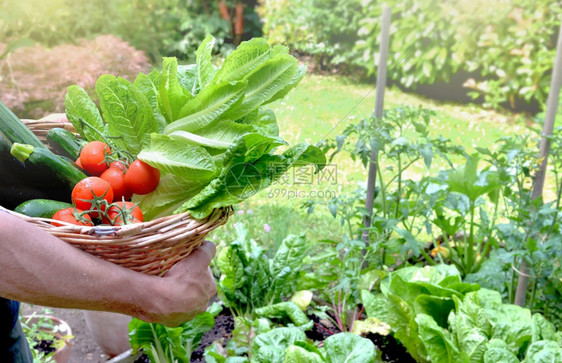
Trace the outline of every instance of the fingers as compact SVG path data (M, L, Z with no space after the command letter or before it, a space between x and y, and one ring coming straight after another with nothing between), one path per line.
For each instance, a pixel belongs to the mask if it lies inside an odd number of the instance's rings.
M174 275L180 273L184 274L185 270L191 271L195 271L202 270L206 269L209 265L216 252L216 248L214 244L209 241L205 241L202 245L193 252L185 259L175 264L166 275L169 276Z
M216 248L215 244L209 241L205 241L192 255L199 253L206 256L206 259L204 259L206 265L208 266L213 258L214 258L216 252ZM203 257L197 257L200 258L203 260Z

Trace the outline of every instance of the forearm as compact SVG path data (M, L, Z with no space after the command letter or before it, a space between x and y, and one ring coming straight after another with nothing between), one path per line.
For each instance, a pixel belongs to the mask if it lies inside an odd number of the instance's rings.
M156 285L155 277L140 274L94 257L62 241L16 217L0 212L0 265L2 269L0 276L0 296L25 302L46 306L114 311L136 316L140 315L141 306L146 307L148 298L144 292L146 287Z

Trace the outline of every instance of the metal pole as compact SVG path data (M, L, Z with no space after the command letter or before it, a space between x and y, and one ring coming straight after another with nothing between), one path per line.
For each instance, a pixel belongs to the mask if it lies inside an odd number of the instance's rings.
M375 118L381 118L383 113L384 94L386 83L387 61L389 42L389 32L391 17L391 9L387 6L383 4L383 10L381 18L381 40L379 50L379 56L377 72L376 91L375 107L374 114ZM377 154L376 150L371 150L368 174L368 179L366 200L365 204L368 215L364 217L364 226L369 227L371 223L376 181L377 166L376 162L377 158ZM363 230L363 239L368 243L369 234L368 230Z
M539 161L542 157L542 162L539 169L535 175L531 197L533 200L542 196L543 189L547 165L547 161L550 149L550 142L548 137L552 135L557 108L558 107L559 95L562 84L562 26L561 24L558 36L557 49L554 64L547 106L539 152ZM520 266L520 273L515 298L515 304L521 306L525 305L529 273L526 263L523 261Z

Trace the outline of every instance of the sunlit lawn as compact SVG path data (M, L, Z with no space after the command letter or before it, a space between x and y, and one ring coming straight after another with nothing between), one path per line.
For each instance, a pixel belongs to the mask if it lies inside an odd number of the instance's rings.
M333 219L326 209L314 215L308 215L302 205L306 200L327 201L337 195L355 190L358 183L365 183L368 175L360 162L354 162L344 153L335 158L331 168L319 181L317 176L307 183L307 175L288 174L287 183L279 183L260 193L239 207L239 213L232 220L243 221L252 226L252 235L266 243L279 243L282 238L290 233L306 232L311 239L338 238L342 231L338 221ZM281 136L291 144L306 142L314 144L325 138L333 138L344 130L346 126L372 114L375 100L375 91L372 84L356 82L348 78L336 76L308 75L287 97L270 105L277 117ZM385 109L401 105L420 106L437 111L431 123L431 129L435 136L441 135L471 151L477 146L493 148L495 140L503 136L527 132L524 117L485 110L476 105L465 105L439 102L412 94L407 94L395 88L387 88L385 95ZM428 172L436 172L440 166L436 165Z

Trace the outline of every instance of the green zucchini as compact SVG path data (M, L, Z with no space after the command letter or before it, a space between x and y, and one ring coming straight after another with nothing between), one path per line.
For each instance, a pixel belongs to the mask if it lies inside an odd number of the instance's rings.
M75 160L79 157L80 151L83 145L80 139L76 135L69 131L65 129L61 128L51 128L48 132L46 137L47 141L53 150L59 155L65 156L71 159Z
M44 199L33 199L24 202L17 206L14 211L31 217L46 218L51 218L58 211L62 209L71 207L73 206L69 203L54 200Z
M0 205L11 210L21 203L27 200L41 198L55 199L59 200L70 201L70 194L72 190L64 183L53 177L48 170L29 167L19 161L14 157L10 153L12 146L11 142L0 130Z
M0 129L11 142L16 143L28 144L38 148L47 148L27 126L3 103L0 100Z
M46 148L36 148L31 145L29 145L14 143L10 151L11 155L13 156L25 165L25 167L37 169L37 172L41 172L53 176L71 190L78 182L87 177L83 172L69 162L54 154Z

